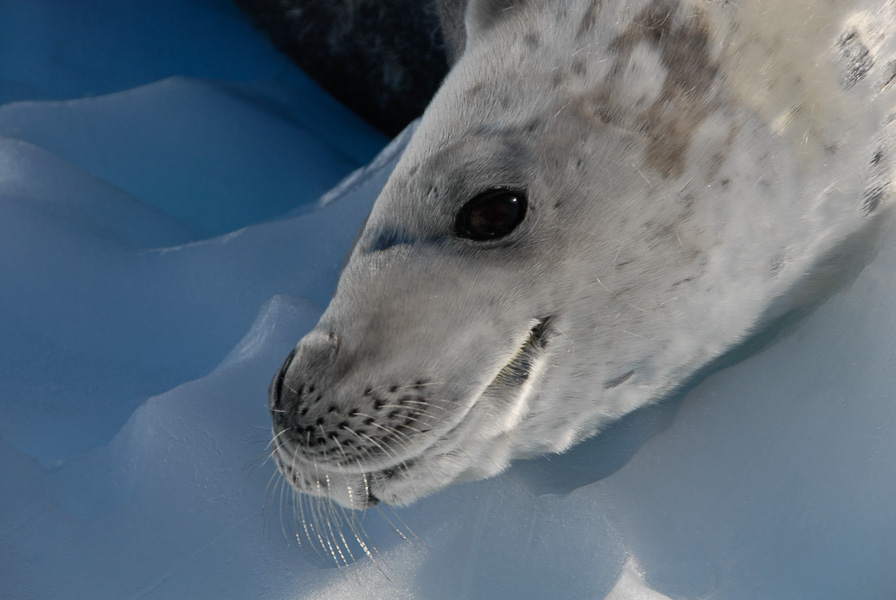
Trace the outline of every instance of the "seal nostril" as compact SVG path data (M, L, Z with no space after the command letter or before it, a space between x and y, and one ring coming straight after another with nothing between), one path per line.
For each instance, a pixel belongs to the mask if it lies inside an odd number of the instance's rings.
M269 388L269 405L271 409L279 408L285 376L296 354L297 348L293 348L281 365Z

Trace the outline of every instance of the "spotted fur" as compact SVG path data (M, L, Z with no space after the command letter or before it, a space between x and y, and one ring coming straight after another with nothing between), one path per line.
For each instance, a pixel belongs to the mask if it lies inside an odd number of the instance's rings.
M896 3L886 0L471 0L465 11L464 51L431 104L357 240L330 305L318 325L285 361L269 393L279 466L295 489L359 509L381 501L403 505L456 481L495 475L514 458L564 450L632 410L663 398L711 361L775 318L814 299L835 282L893 202ZM455 237L452 226L461 205L495 186L528 190L529 207L524 222L503 239L480 242Z

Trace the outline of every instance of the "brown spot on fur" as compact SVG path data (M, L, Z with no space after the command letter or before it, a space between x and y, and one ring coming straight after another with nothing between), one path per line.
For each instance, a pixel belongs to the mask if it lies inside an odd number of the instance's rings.
M539 48L541 44L541 38L537 31L532 31L526 34L525 34L523 39L525 44L530 50L534 50Z
M717 179L727 157L740 130L739 126L733 126L729 131L725 141L716 153L713 154L707 173L706 180L710 184ZM726 185L723 181L722 186Z
M473 86L466 90L465 94L467 98L471 100L477 96L483 91L484 87L484 83L480 81L474 84Z
M896 59L887 63L885 70L885 74L880 89L881 91L890 85L894 81L896 81Z
M841 37L838 43L844 63L841 70L841 86L847 91L853 88L870 70L874 64L874 59L868 48L863 42L857 31L852 30Z
M645 164L658 172L664 177L678 177L685 171L687 152L694 132L715 107L712 97L713 84L718 72L718 66L710 56L708 25L698 12L688 16L679 22L675 19L679 4L670 0L656 0L636 17L626 31L611 42L610 49L616 51L621 62L620 67L628 63L637 44L648 43L660 53L661 62L668 70L660 93L651 106L635 120L650 138L645 157Z
M602 4L602 0L593 0L587 9L579 25L575 38L577 40L588 33L594 25L597 19L597 15Z
M557 70L553 74L551 78L551 83L552 87L556 89L562 87L564 83L564 75L561 71Z
M880 205L881 201L885 196L885 190L881 187L875 187L865 191L863 202L863 209L866 214L871 214Z
M522 129L523 133L530 134L535 132L542 127L543 123L542 119L539 117L534 117L525 124Z
M604 389L611 389L620 385L629 379L633 376L634 372L635 371L631 370L624 374L615 378L611 379L604 383Z

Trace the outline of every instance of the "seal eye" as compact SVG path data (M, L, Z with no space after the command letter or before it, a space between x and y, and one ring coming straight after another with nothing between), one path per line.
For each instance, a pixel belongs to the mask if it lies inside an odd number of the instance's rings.
M481 193L465 204L457 214L455 225L455 235L477 241L491 240L506 236L520 224L525 216L527 203L525 191L502 188L488 190Z

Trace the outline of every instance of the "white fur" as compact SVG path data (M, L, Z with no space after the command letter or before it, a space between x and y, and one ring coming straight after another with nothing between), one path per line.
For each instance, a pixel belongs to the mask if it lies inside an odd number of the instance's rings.
M343 427L338 449L314 457L286 424L277 426L280 465L297 489L358 508L376 499L401 505L462 479L490 476L503 470L513 458L563 450L621 416L662 398L701 368L775 318L814 299L836 281L893 198L896 6L892 0L602 0L472 0L468 10L466 49L425 114L404 155L377 202L347 264L330 307L284 371L284 384L294 389L313 381L323 392L275 409L285 413L299 409L335 428L335 414L379 412L365 434L356 433L360 417ZM455 239L451 228L457 210L478 192L498 186L527 188L530 208L524 222L499 245ZM534 322L552 316L546 352L540 355L526 384L505 398L491 384L524 345ZM413 423L395 434L399 418L387 415L414 381L427 381L409 402L426 404ZM318 340L328 331L338 334L338 349L324 351ZM370 398L379 394L386 407L375 409ZM359 449L342 446L352 435Z

